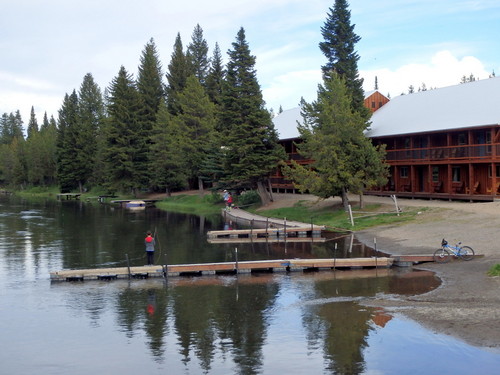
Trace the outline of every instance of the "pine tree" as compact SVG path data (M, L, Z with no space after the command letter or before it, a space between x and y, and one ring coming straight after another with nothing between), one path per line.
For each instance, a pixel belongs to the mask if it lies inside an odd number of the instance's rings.
M140 111L142 107L139 94L132 77L122 65L117 76L113 79L109 89L108 108L108 117L105 127L105 136L106 142L104 152L104 158L106 162L106 185L111 192L122 191L132 192L135 196L141 186L145 186L145 178L144 171L146 166L143 162L148 158L144 154L145 149L143 145L142 132L140 125Z
M63 103L59 111L57 145L57 176L61 192L69 192L78 187L81 182L78 177L78 167L74 155L77 151L78 125L78 98L74 89L71 95L66 94L64 98Z
M186 162L185 154L181 151L186 141L185 137L185 133L179 121L175 121L175 118L169 113L166 103L162 101L158 113L157 120L152 132L151 139L151 153L155 156L151 158L152 180L153 187L164 189L169 197L173 190L187 187L188 173L188 169Z
M370 112L364 105L364 100L363 79L359 77L357 62L359 61L359 56L355 50L355 45L361 38L354 33L354 25L351 24L349 6L347 0L335 0L334 7L329 9L328 17L324 25L321 30L324 41L319 44L320 49L327 58L327 62L322 68L324 76L328 78L334 73L345 79L349 94L352 98L351 108L359 113L366 119L370 117Z
M32 105L30 115L30 119L28 123L27 133L27 137L29 138L34 136L34 134L38 133L39 129L38 124L34 110L34 108Z
M206 159L214 132L215 126L215 105L209 99L199 81L195 76L190 76L187 80L185 89L179 95L179 104L181 111L177 118L180 123L183 130L185 140L182 151L185 156L189 177L197 179L198 189L203 190L203 182L201 170L201 163Z
M162 79L162 69L156 46L152 37L144 49L140 61L139 71L137 81L137 88L144 106L143 115L145 121L144 126L145 131L150 131L156 122L156 116L161 102L164 96L164 89Z
M167 79L167 85L166 89L168 110L173 115L179 114L178 96L181 91L185 88L187 77L194 74L191 65L190 60L184 52L180 34L177 35L174 45L174 50L172 54L171 60L168 66L168 71L166 75Z
M84 77L79 93L78 119L79 123L77 143L74 158L77 159L79 180L82 186L93 180L94 170L96 163L96 157L98 153L98 140L100 137L101 129L104 119L104 104L101 91L99 87L95 82L91 73L87 73Z
M277 143L278 138L269 113L265 108L261 90L256 77L255 64L255 57L251 55L248 44L245 38L245 32L242 27L238 33L235 41L232 45L233 49L228 51L229 58L226 77L223 87L222 96L221 129L225 154L225 181L234 186L257 188L264 202L267 202L269 198L265 192L264 182L268 180L269 173L276 167L276 163L284 156L283 150Z
M225 77L225 73L222 59L222 55L219 47L216 42L214 50L213 55L210 61L210 65L206 81L206 87L207 93L211 101L218 107L221 105L221 101L222 87Z
M49 122L47 114L47 112L44 112L44 114L43 121L41 126L40 131L44 131L43 130L48 128L49 126Z
M137 86L142 106L140 113L140 129L141 133L137 136L142 140L142 147L144 147L143 155L149 159L143 161L148 165L143 171L145 179L149 180L151 168L149 166L152 162L148 157L154 156L150 154L151 141L150 138L152 129L156 123L159 107L164 97L164 88L162 80L162 68L154 40L151 38L144 48L140 61L139 70L137 81Z
M208 45L206 41L203 36L203 31L199 24L197 24L193 31L191 43L187 46L187 51L190 57L190 60L194 74L198 79L202 86L206 87L206 81L209 68L208 49Z
M382 150L377 150L363 132L366 128L366 120L357 112L352 112L349 92L344 80L333 74L324 78L324 84L319 86L317 100L310 104L302 102L301 106L304 123L298 128L304 142L298 146L300 154L307 159L314 160L311 165L305 167L292 161L292 167L285 166L283 170L286 176L294 181L296 187L303 191L308 191L323 198L335 196L341 196L344 204L347 208L347 192L362 193L364 189L384 183L387 175L387 168L382 162L384 154Z

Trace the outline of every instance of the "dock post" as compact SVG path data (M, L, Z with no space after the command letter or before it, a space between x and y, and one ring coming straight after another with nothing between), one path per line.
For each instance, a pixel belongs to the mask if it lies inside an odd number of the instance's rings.
M335 242L334 249L334 266L333 268L335 272L336 269L336 254L337 246L337 242Z
M128 272L128 276L129 280L131 278L130 263L129 259L128 254L124 254L126 255L126 259Z
M163 270L164 274L164 277L167 281L168 277L168 269L167 256L167 252L165 252L164 259L165 257L164 261L165 259L164 272Z
M377 270L377 248L376 237L374 237L374 243L375 259L375 267Z
M266 228L265 226L266 232L266 238L269 237L268 226L268 222L269 218L267 216L266 218Z
M286 216L284 219L284 233L285 239L287 235L286 228L287 224L286 226Z
M238 273L238 268L239 270L238 261L238 251L236 246L235 249L235 265L237 275Z

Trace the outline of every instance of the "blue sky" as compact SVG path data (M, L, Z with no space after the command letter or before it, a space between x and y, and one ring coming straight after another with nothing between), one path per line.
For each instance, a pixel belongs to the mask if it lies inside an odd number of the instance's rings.
M317 46L322 39L320 30L334 1L316 0L193 0L174 2L163 0L144 0L140 2L129 0L49 0L42 2L38 0L0 0L2 19L0 26L0 113L20 110L26 126L32 105L35 109L40 124L44 111L56 117L65 94L79 89L85 74L90 72L103 91L124 65L129 73L136 74L141 53L150 38L154 38L164 71L169 63L176 35L180 32L184 47L190 42L194 27L199 24L209 45L211 57L215 42L219 44L225 60L240 27L244 27L251 52L257 59L256 69L267 107L288 109L296 106L302 97L308 101L314 100L321 77L320 69L326 60ZM408 91L410 84L417 89L424 83L428 89L458 84L462 76L471 74L480 79L486 79L491 72L500 73L500 2L494 0L350 0L351 20L361 41L355 46L360 57L358 64L360 76L365 79L365 91L373 90L376 75L381 93L394 97Z

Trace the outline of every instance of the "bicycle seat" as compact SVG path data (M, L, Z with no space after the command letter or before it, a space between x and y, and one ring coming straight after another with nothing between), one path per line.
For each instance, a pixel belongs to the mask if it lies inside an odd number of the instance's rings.
M445 246L449 243L444 239L443 239L441 245L443 246Z

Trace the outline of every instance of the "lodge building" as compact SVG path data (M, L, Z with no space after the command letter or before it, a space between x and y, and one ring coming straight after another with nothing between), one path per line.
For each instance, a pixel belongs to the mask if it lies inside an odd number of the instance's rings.
M366 134L376 144L386 144L386 161L390 167L390 175L387 185L367 192L367 194L386 195L395 195L405 197L467 200L476 201L491 201L500 195L500 76L447 87L398 96L390 100L378 91L367 93L364 104L372 111L371 124ZM302 120L299 107L283 112L273 120L280 137L280 142L286 150L289 160L295 160L302 164L309 164L311 160L305 160L297 153L296 144L301 142L296 124ZM271 185L274 191L294 192L294 185L277 171L271 178Z

